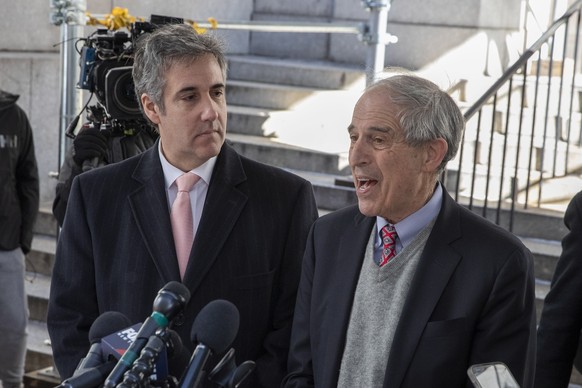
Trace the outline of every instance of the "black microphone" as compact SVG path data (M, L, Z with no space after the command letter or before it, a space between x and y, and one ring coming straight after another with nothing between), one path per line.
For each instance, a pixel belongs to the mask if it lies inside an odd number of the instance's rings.
M130 369L134 361L138 358L141 351L145 346L150 337L159 329L166 328L174 317L183 309L190 299L190 292L182 283L175 281L171 281L164 286L158 293L153 304L153 313L147 318L137 334L134 341L120 359L105 381L104 388L112 388L119 384L122 379L125 372Z
M125 327L130 324L130 320L124 314L113 311L109 311L100 315L93 323L89 332L89 338L92 345L86 357L81 360L72 377L64 380L58 387L63 388L88 388L97 387L102 384L107 375L112 371L117 361L113 360L107 361L104 357L101 350L101 343L103 338L112 333L121 330Z
M228 301L224 300L214 300L208 304L200 311L193 324L191 334L191 339L193 343L198 343L190 360L189 364L180 381L178 387L181 388L194 388L198 386L205 374L203 369L209 357L214 353L218 354L223 352L228 348L235 338L237 334L239 325L239 312L235 305Z
M130 369L124 375L123 381L116 388L128 388L138 386L145 383L156 372L155 380L158 382L168 379L167 371L168 367L167 363L173 358L175 354L181 351L182 343L178 334L174 331L166 328L159 330L155 335L151 336L139 356ZM160 357L164 356L164 351L166 356L162 372L155 363Z
M57 388L93 388L98 387L102 384L104 380L113 369L118 361L115 360L110 360L98 366L85 369L80 373L63 381Z
M117 363L117 359L111 359L100 365L83 370L82 372L62 382L57 388L95 388L101 386L106 377L109 375ZM167 334L165 343L168 359L169 360L173 358L183 350L183 345L180 337L174 330L167 330ZM172 386L176 386L177 382L170 385Z
M89 331L89 340L91 345L88 353L79 363L73 375L74 377L83 371L83 370L99 366L105 362L101 349L101 341L103 337L123 329L131 324L130 320L122 313L114 311L109 311L100 315L93 323Z
M131 368L124 375L122 382L116 388L129 388L138 386L148 380L154 372L154 364L158 357L165 349L165 343L163 338L166 332L162 331L151 337L150 338L140 353L140 355L133 364Z

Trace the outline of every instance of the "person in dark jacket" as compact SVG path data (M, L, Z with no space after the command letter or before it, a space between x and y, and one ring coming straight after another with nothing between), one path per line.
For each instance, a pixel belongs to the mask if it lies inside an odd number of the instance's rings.
M293 321L287 374L282 388L426 388L467 388L473 386L466 371L474 364L505 363L521 387L532 388L535 362L535 283L532 252L511 233L470 211L454 200L439 179L448 162L454 158L460 143L465 124L462 113L450 96L435 84L406 71L377 81L366 88L353 109L352 119L347 127L350 143L348 158L359 203L322 216L314 223L308 236Z
M293 313L302 257L309 228L318 215L313 189L309 181L290 172L246 158L226 142L227 121L226 84L227 62L221 41L212 34L199 34L188 24L168 24L141 36L135 52L132 75L142 111L160 135L155 145L140 155L80 174L73 180L67 209L55 255L47 317L55 364L62 379L73 375L80 359L89 351L88 334L94 321L106 311L118 311L134 322L143 322L152 312L152 302L165 283L179 281L189 290L191 296L177 318L167 324L179 335L186 353L194 351L198 345L192 339L191 330L200 311L213 300L222 299L232 302L239 311L238 331L231 345L237 364L251 360L257 364L240 388L271 388L279 386L285 373ZM176 378L184 374L189 360L177 356L168 365L168 374ZM206 371L212 371L224 355L217 351L208 359ZM216 387L209 379L202 379L199 387ZM191 182L184 188L182 177Z
M126 127L121 133L117 131L101 130L95 123L87 122L81 129L74 139L72 146L68 151L60 170L53 203L52 211L59 225L62 226L65 215L72 182L75 177L83 172L112 163L118 162L139 154L151 147L156 142L158 135L153 127L146 124L135 126L137 129Z
M31 126L25 113L16 103L18 96L0 90L0 310L2 317L0 325L0 380L4 388L21 387L24 373L24 364L26 352L28 309L24 285L25 262L24 257L31 249L33 234L33 226L39 209L39 180Z
M562 238L562 252L556 266L553 276L550 290L545 299L537 334L537 352L535 388L553 388L568 387L580 341L580 334L582 327L582 192L578 192L571 200L564 215L564 223L569 232Z

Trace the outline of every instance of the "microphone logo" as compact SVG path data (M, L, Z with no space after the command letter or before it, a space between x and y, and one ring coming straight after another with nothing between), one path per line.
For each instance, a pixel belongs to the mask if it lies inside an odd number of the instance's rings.
M103 354L106 358L112 356L117 360L121 358L126 351L135 340L137 336L139 329L142 324L138 323L121 331L111 334L103 338L101 343L102 345L102 350Z

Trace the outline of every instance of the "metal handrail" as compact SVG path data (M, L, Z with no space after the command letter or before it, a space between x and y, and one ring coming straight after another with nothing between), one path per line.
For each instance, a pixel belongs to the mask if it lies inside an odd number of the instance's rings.
M493 85L471 106L465 111L464 116L466 120L470 119L481 107L487 103L490 99L512 76L518 72L530 58L534 54L553 36L559 27L566 23L570 16L580 9L582 6L582 0L578 0L571 5L565 13L552 24L544 34L517 59L515 63L509 67Z
M455 199L467 203L468 208L476 212L513 232L521 226L516 224L518 208L525 210L532 206L540 208L549 202L568 199L574 193L552 190L551 180L564 177L582 168L582 164L569 154L582 144L582 123L578 128L572 123L580 118L582 111L582 91L577 90L578 59L582 14L582 0L577 0L557 19L549 27L464 113L467 124L455 163L445 174L445 182L454 192ZM576 92L580 106L575 112L574 103ZM557 36L563 31L563 42ZM547 46L547 55L542 55ZM561 49L561 58L557 55ZM543 61L547 66L542 68Z
M315 23L299 22L287 23L279 21L275 22L261 21L262 22L252 21L223 21L218 24L218 28L224 29L256 31L271 32L284 32L307 33L332 33L363 34L365 31L365 23ZM204 28L213 28L212 24L208 22L197 22L198 26Z

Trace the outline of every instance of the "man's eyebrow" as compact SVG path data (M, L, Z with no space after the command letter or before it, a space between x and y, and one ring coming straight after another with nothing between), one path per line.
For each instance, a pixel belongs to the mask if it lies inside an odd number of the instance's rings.
M200 90L201 89L197 86L187 86L183 88L179 90L178 89L178 93L182 93L196 91ZM225 84L223 83L218 83L211 86L210 89L213 90L225 88Z
M192 86L187 86L179 90L178 91L177 93L179 94L188 92L197 91L198 89L198 87Z
M378 127L375 126L366 128L364 129L367 131L382 133L387 134L395 132L392 128L388 127ZM351 133L355 128L354 124L350 124L347 128L348 132Z
M369 131L385 133L389 133L393 132L393 129L389 127L371 127L367 128Z

